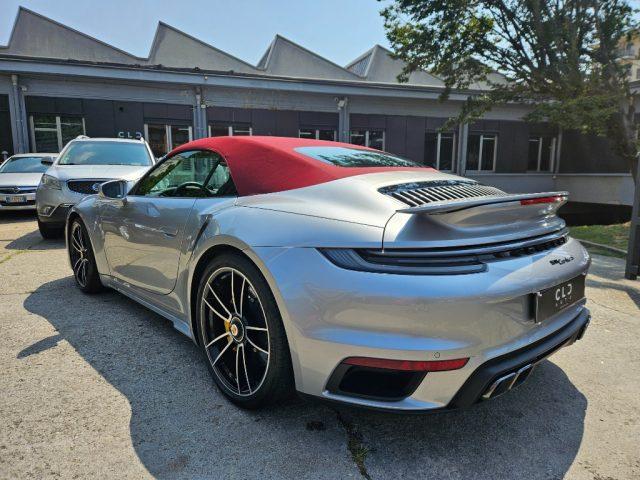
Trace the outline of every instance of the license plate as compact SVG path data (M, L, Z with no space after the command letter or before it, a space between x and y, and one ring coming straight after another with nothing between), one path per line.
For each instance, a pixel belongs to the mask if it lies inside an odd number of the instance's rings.
M535 322L541 322L584 298L585 288L585 275L580 275L572 279L550 288L539 292L535 294Z
M6 202L9 203L25 203L27 200L27 198L23 196L8 196L10 197L6 197Z

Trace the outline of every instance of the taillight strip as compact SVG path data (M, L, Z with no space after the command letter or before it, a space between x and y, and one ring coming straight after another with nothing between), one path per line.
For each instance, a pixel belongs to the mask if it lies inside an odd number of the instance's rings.
M547 196L545 197L541 197L521 200L520 203L522 205L544 204L549 203L557 203L566 200L566 197L562 196Z
M385 359L365 357L350 357L341 362L349 365L404 371L429 372L457 370L465 366L470 358L464 358L448 360L428 361L417 361L401 360Z

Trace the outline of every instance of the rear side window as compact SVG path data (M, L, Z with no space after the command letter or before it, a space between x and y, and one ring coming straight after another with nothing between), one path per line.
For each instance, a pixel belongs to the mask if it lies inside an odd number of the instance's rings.
M384 152L342 147L336 147L315 146L311 147L300 147L293 149L299 153L323 162L341 167L424 167L424 166L409 160Z
M0 168L0 173L43 173L48 169L48 165L44 165L40 162L44 157L15 157L6 161Z

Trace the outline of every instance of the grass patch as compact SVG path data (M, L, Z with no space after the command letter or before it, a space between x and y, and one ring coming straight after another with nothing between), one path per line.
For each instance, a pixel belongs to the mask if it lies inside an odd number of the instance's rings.
M579 240L585 240L620 249L627 251L628 240L629 236L630 222L622 224L608 225L593 225L570 227L570 235ZM597 254L624 258L625 256L608 250L587 246L590 252Z

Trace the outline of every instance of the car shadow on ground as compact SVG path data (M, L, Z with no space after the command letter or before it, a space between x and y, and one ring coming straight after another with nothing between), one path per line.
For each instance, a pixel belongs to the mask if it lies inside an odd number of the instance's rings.
M6 234L10 238L0 238L0 242L7 242L3 249L10 250L48 250L64 248L64 238L48 240L43 239L38 230L35 212L5 211L0 213L0 225L14 225L19 228L20 224L33 225L30 231L15 238L9 233L13 226L9 228Z
M36 220L36 214L35 210L24 210L26 211L14 210L15 211L6 210L0 211L0 223L4 224L17 223L22 223Z
M581 442L587 401L559 367L548 361L541 364L527 383L507 395L465 411L423 416L405 416L330 406L317 402L298 402L258 412L247 412L230 405L214 387L199 351L191 341L174 330L169 322L115 292L87 296L76 290L71 276L44 284L26 298L24 305L27 310L48 320L57 330L57 334L40 340L17 354L22 359L56 347L65 340L101 375L128 399L131 407L130 434L137 455L149 472L159 478L343 478L349 475L367 478L511 478L546 479L563 477L574 460Z

